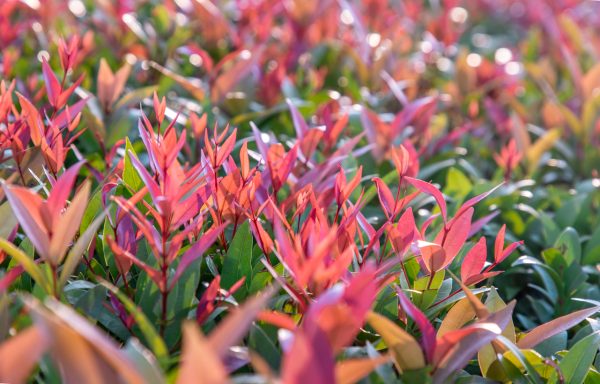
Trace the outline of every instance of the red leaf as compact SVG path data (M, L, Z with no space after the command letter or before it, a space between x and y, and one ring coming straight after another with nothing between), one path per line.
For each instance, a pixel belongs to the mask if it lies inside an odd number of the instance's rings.
M486 239L482 236L479 241L471 248L465 257L462 264L461 269L461 278L465 283L472 277L480 273L485 263L487 254Z
M216 164L215 167L220 167L228 156L229 156L233 149L236 141L236 137L237 129L234 129L233 131L224 143L218 148L218 152L216 160Z
M412 208L409 207L400 218L397 224L390 227L389 233L390 241L395 252L399 253L400 255L404 254L411 243L415 239L417 232L416 225L414 219Z
M507 247L504 250L501 257L497 262L499 263L503 261L505 259L518 247L524 243L524 241L520 240L522 241L515 242L511 244Z
M214 278L200 298L196 311L196 320L199 325L202 325L207 318L208 318L215 308L214 302L219 294L220 286L220 277L219 275Z
M213 348L203 335L196 324L192 322L187 322L183 324L183 346L180 361L179 371L176 384L184 384L192 382L203 384L228 383L228 378L226 369L218 355L214 352Z
M151 195L154 202L158 202L161 195L161 191L158 185L143 165L137 158L134 153L130 150L128 154L132 164L142 179L144 183Z
M56 108L59 108L59 99L61 92L61 87L60 83L53 72L45 58L43 58L42 65L43 76L45 83L47 95L51 105Z
M248 329L258 314L266 305L276 291L276 286L273 285L261 291L261 293L247 300L240 306L234 309L211 333L208 339L215 353L222 358L226 356L231 347L240 341L246 333Z
M298 148L296 144L286 155L281 161L279 161L276 167L270 168L270 172L272 173L273 181L273 186L276 191L281 188L288 178L295 164L297 157L297 150Z
M407 149L402 145L397 148L393 148L391 151L393 161L399 176L400 177L404 176L407 173L410 161L410 155Z
M494 272L487 272L481 273L471 276L468 280L464 281L463 280L464 284L468 286L477 284L485 280L498 275L503 272L501 271L496 271Z
M446 258L446 254L443 247L437 244L419 240L417 243L417 245L420 251L422 260L424 265L429 272L430 273L434 273L444 268L452 260Z
M49 336L43 327L35 325L19 332L0 344L0 381L8 383L25 383L37 364L47 350L51 341Z
M68 99L75 90L82 82L84 78L84 75L81 75L69 88L65 90L61 90L61 92L57 102L59 104L55 107L57 108L62 108L66 103Z
M497 210L479 219L472 223L469 233L468 237L471 237L480 232L483 227L498 215L499 215L500 211Z
M166 288L163 283L161 273L147 264L140 260L129 252L125 250L121 254L124 258L128 259L132 262L137 266L146 272L150 278L159 288L162 293Z
M45 133L45 129L41 119L38 111L29 100L19 93L17 91L17 96L19 100L22 110L22 117L25 118L30 129L30 133L33 144L37 146L41 144L42 139Z
M429 183L421 180L409 177L404 177L408 182L416 188L425 193L433 196L437 203L440 208L444 222L446 222L447 216L447 212L446 203L442 194L436 187Z
M286 329L292 331L296 329L296 324L292 317L280 312L263 310L265 311L260 312L256 319L270 324L280 328Z
M395 199L392 193L386 184L380 178L376 177L372 179L375 182L379 198L382 208L384 208L386 215L389 218L393 216L394 214L395 203Z
M464 244L468 237L471 221L474 210L473 208L468 208L460 217L456 217L452 220L452 224L447 231L444 227L438 234L435 239L434 242L442 245L446 253L446 256L450 263L455 258Z

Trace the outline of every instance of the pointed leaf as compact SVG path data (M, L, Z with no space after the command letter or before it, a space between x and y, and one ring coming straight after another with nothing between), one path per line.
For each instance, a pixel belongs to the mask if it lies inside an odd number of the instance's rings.
M22 331L0 344L0 381L8 383L25 383L28 378L48 347L48 338L40 328L34 325Z
M210 344L202 334L197 325L191 322L185 322L183 325L183 346L178 375L177 382L183 384L189 383L208 384L219 384L228 382L227 372L221 361L220 357L215 353Z
M434 328L427 318L408 298L403 291L398 288L396 290L401 305L403 309L410 318L412 318L421 332L421 341L428 361L431 362L434 356L436 344L436 333Z
M208 340L213 351L223 359L231 347L235 345L246 333L248 329L258 314L267 304L270 299L276 291L276 286L271 286L264 290L258 295L249 299L227 316L209 336Z
M152 324L146 316L127 295L123 293L116 287L107 281L100 279L99 283L115 295L123 305L127 311L134 319L145 338L147 343L162 366L168 362L168 350L164 342Z
M532 349L542 342L555 335L571 328L592 315L600 311L600 307L597 306L580 310L547 322L533 329L520 338L517 344L520 349Z
M396 362L400 369L405 370L413 370L425 367L425 359L420 345L413 337L397 325L387 318L374 312L370 312L367 317L368 322L382 338L392 353Z
M210 247L228 224L227 222L218 226L214 226L208 231L203 234L200 239L189 248L181 257L179 264L170 284L173 285L179 278L189 265L202 256L206 250Z
M18 248L11 243L4 239L0 238L0 249L16 260L34 280L38 284L48 293L52 293L52 286L51 284L42 270L35 262L35 261Z
M476 275L480 273L485 264L486 259L487 255L487 250L486 241L485 237L481 237L479 241L471 248L465 257L462 263L461 268L461 279L466 283L471 277Z
M444 222L446 222L447 216L447 212L446 203L442 194L436 187L429 183L421 180L408 177L404 177L408 182L420 191L430 195L434 198L438 205L442 214Z
M106 213L103 212L88 226L86 230L78 239L66 257L62 267L58 288L60 290L64 287L68 279L73 272L93 239L97 234L99 227L103 224Z

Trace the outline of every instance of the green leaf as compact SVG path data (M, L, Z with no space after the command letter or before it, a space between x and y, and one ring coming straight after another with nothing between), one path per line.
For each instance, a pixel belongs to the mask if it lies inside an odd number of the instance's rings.
M100 186L92 196L84 212L80 226L79 231L82 234L94 220L102 209L102 190Z
M575 384L579 384L583 383L590 368L596 356L597 351L600 346L600 332L594 332L577 343L567 352L559 363L559 367L562 373L564 383ZM554 383L558 382L558 376L555 372L550 378L549 383Z
M238 300L242 299L247 296L250 285L251 287L252 271L253 241L253 237L250 230L249 224L246 220L238 229L224 258L221 279L221 286L228 289L241 278L245 277L245 282L244 287L240 288L234 296Z
M528 382L536 384L541 384L542 381L534 367L532 365L530 361L526 358L522 352L513 342L502 335L499 335L496 340L502 343L513 355L516 359L525 369L528 374L527 378Z
M421 294L413 295L413 299L415 304L420 308L424 309L429 307L435 300L441 287L444 280L445 274L445 269L440 271L436 272L432 280L430 276L425 276L420 278L415 281L413 289L416 290L421 291Z
M586 265L593 264L600 262L600 226L598 226L591 235L585 245L583 257L582 264Z
M135 152L129 138L126 138L126 147L123 168L123 180L127 186L133 190L134 193L140 190L144 187L144 183L133 166L130 157L131 155L129 151L132 151L135 155Z
M462 172L455 167L451 167L448 171L446 181L446 185L444 189L444 193L461 200L465 198L473 188L472 184L468 177Z
M116 287L107 281L100 279L99 283L105 287L119 299L127 311L135 320L151 349L162 366L166 365L169 357L167 348L164 342L146 316L136 305L133 301L132 301Z
M187 318L190 310L193 309L195 301L197 304L196 296L196 292L200 283L202 267L202 258L198 258L188 266L178 279L169 293L168 302L168 317L169 321L164 334L166 344L170 347L174 346L180 340L182 331L181 326L181 322ZM170 273L171 278L174 273Z
M478 360L481 371L486 377L488 369L496 359L497 352L491 344L487 344L478 351ZM485 306L492 312L496 312L506 307L505 302L500 297L494 287L492 287L486 299ZM511 319L501 334L513 343L516 343L516 334L514 324Z
M554 241L560 234L560 229L553 220L548 214L544 212L540 212L539 217L540 222L541 220L543 233L547 245L550 246Z
M581 245L579 236L576 230L571 227L567 227L560 235L554 244L554 247L562 251L563 256L568 265L574 263L572 262L581 263Z
M47 294L52 294L53 290L53 287L51 283L47 278L45 274L42 270L34 261L34 260L27 255L21 250L16 247L11 243L0 237L0 249L16 260L22 265L24 269L35 281Z
M125 345L124 351L134 364L138 371L143 377L146 383L151 384L160 384L165 382L161 370L156 366L156 361L150 352L135 338L130 338Z
M2 217L2 221L0 224L0 238L7 238L11 233L17 224L17 221L7 200L6 202L0 205L0 217Z

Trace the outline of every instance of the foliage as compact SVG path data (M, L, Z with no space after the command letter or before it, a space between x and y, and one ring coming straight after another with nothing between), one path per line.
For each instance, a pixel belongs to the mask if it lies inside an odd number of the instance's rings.
M599 380L600 325L595 317L600 308L600 179L599 68L598 2L570 1L471 0L417 1L355 0L161 1L0 1L0 217L0 382L58 382L197 383L254 382L313 383L475 382L594 383Z

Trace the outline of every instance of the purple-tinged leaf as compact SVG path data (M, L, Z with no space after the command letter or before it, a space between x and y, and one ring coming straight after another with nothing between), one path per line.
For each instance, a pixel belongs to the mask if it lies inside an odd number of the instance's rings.
M401 289L397 288L397 293L401 306L408 316L413 319L413 320L421 332L421 342L426 358L428 362L433 362L436 346L436 333L435 329L424 314L411 302Z

